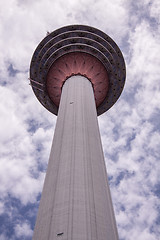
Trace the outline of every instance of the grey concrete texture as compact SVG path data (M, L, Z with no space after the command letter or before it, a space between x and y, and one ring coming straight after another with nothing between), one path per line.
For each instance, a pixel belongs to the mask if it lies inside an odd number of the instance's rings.
M36 224L33 237L33 240L118 240L118 236L109 187L107 177L102 147L99 130L94 95L91 83L85 77L79 76L71 76L65 83L63 87L57 121L50 156L48 167L39 208Z

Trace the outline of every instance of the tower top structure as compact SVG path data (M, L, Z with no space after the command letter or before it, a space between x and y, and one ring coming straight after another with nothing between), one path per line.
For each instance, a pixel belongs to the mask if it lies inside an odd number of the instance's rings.
M119 97L123 89L126 75L124 59L120 50L116 44L108 35L97 29L92 27L81 25L70 25L59 29L50 33L40 42L33 55L30 68L30 79L32 88L36 96L43 106L53 113L57 115L60 101L62 88L65 81L70 77L74 75L80 75L84 76L92 83L97 111L97 115L100 115L112 107Z

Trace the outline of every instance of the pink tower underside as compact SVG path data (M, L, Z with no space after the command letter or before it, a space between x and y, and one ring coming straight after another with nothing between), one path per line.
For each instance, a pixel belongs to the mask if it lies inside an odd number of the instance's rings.
M112 205L105 166L97 119L96 107L92 83L85 77L78 75L69 77L66 81L63 86L58 116L50 157L39 209L34 233L33 240L118 240L118 235Z
M96 108L97 107L103 102L106 97L108 91L109 83L108 74L103 64L95 57L87 53L81 52L72 52L64 55L57 60L55 62L51 67L48 73L47 78L47 90L51 100L53 101L56 106L59 106L62 88L65 81L70 77L74 75L78 75L78 74L86 77L92 84L94 92L94 96L96 104Z

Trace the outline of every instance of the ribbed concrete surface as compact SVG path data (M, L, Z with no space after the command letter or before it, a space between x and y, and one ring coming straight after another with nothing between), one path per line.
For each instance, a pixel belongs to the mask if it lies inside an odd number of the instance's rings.
M108 73L102 62L95 57L87 53L81 52L72 52L67 54L66 54L56 60L49 70L46 81L47 91L50 98L58 108L60 102L62 87L65 81L70 77L74 75L78 75L79 74L87 78L92 82L92 86L94 90L94 95L97 109L106 98L109 88L109 80Z
M97 119L97 115L95 106L95 102L91 83L85 77L79 76L73 76L66 81L63 87L58 117L48 167L37 219L33 240L117 240L118 238L112 205L107 179Z

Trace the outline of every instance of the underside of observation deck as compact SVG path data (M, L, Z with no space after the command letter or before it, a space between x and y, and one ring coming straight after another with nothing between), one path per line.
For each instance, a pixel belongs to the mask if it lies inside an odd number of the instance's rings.
M80 75L84 76L90 80L93 87L97 110L97 116L108 110L118 99L123 89L125 81L125 63L121 52L116 44L108 35L97 29L92 27L81 25L72 25L70 26L63 27L47 35L40 43L33 54L30 70L30 79L31 85L36 96L43 106L56 115L58 114L59 104L63 85L67 78L74 75Z

